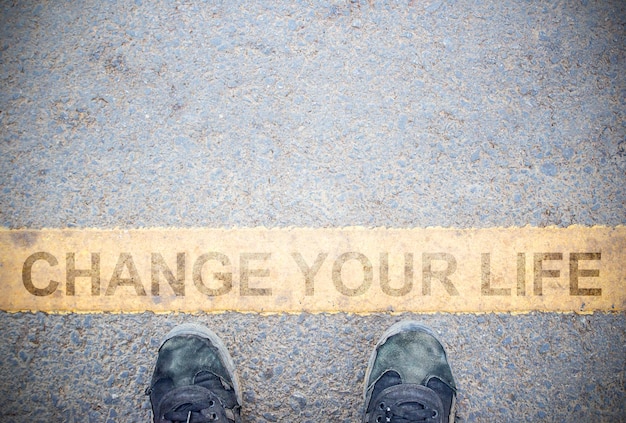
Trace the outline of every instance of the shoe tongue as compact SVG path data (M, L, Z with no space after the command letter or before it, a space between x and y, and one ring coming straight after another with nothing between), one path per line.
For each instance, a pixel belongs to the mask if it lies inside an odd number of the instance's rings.
M232 421L227 418L227 411L219 398L209 390L201 386L193 385L175 388L167 392L163 397L157 408L158 416L155 420L156 423L175 423L179 422L202 423L209 422L228 423Z
M384 389L374 401L375 406L372 413L372 417L368 421L387 421L396 423L413 422L424 422L443 423L444 408L440 398L434 391L421 385L413 384L400 384ZM378 420L379 415L382 419Z

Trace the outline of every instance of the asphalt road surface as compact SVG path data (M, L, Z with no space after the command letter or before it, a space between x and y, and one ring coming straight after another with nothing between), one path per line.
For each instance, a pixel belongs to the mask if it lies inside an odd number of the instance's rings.
M626 222L626 80L626 4L622 1L342 1L250 2L134 0L70 2L0 1L0 226L10 228L265 227L452 227L622 225ZM147 422L152 416L145 396L160 337L179 322L203 322L223 337L238 367L244 390L244 416L247 422L359 422L366 360L378 338L391 323L410 317L434 328L446 346L460 391L458 422L535 422L626 421L626 320L623 313L585 315L552 313L392 315L317 314L263 315L232 312L220 314L0 314L0 412L5 422Z

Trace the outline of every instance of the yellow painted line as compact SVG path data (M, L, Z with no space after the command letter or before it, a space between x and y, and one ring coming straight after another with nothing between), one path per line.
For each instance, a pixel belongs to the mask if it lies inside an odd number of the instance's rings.
M6 311L83 312L216 312L230 310L245 312L349 312L363 313L385 311L438 312L515 312L542 311L565 312L624 311L626 307L626 227L573 227L566 228L412 229L357 228L325 229L239 229L37 230L0 230L0 309Z

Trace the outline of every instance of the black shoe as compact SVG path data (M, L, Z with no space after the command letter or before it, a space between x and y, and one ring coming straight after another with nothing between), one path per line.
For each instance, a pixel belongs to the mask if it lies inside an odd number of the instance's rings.
M241 394L237 377L234 371L234 363L223 343L214 333L202 326L190 324L184 324L170 331L161 345L150 386L145 393L150 396L155 423L172 423L179 422L196 423L213 422L240 423Z
M384 422L422 422L453 423L455 416L456 386L447 360L446 353L442 345L430 330L413 321L396 323L381 338L371 356L365 378L365 413L363 417L363 423Z

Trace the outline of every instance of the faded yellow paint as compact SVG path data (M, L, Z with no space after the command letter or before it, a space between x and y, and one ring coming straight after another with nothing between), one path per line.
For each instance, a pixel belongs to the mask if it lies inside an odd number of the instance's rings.
M83 312L217 312L231 310L245 312L484 312L517 312L542 311L565 312L622 311L626 308L626 227L573 227L566 228L411 229L359 228L316 229L298 228L204 229L69 230L55 229L33 230L0 230L0 309L6 311Z

